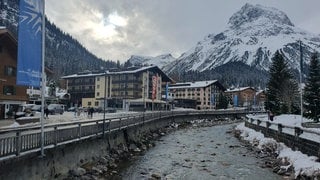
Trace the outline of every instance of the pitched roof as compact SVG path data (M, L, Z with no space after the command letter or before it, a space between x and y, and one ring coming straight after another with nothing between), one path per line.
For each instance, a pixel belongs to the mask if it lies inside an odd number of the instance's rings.
M173 80L162 71L159 67L155 66L147 66L138 68L135 69L122 71L118 71L112 72L108 71L101 73L96 73L80 74L76 74L60 77L63 79L75 78L80 77L85 77L100 76L109 75L126 74L132 74L149 70L153 70L158 72L161 76L165 82L172 82Z
M228 93L233 92L238 92L243 91L247 89L253 89L254 91L254 88L250 87L238 87L240 88L228 89L224 92Z
M210 80L208 81L199 81L191 82L187 82L172 84L169 86L169 89L179 89L196 88L201 88L211 86L213 84L217 85L219 87L224 90L226 89L216 80Z

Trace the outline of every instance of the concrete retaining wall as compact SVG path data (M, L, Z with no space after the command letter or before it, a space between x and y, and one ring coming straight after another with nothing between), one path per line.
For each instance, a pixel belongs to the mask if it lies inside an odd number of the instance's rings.
M125 144L129 143L128 141L138 142L142 138L144 134L154 131L169 125L172 121L172 119L163 119L165 118L139 125L120 130L111 132L111 134L106 134L105 137L93 138L68 144L45 150L45 157L39 157L39 152L29 154L17 158L17 157L0 162L0 179L13 179L17 180L34 179L53 179L56 174L59 173L66 174L69 170L78 166L84 162L88 162L94 158L108 154L110 150L121 144Z

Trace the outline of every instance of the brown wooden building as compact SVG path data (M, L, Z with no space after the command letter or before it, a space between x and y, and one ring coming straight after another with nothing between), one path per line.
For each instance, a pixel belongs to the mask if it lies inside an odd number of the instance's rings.
M0 119L9 118L8 113L10 111L17 111L19 106L27 102L28 98L26 92L27 87L21 86L16 86L17 64L17 41L11 33L6 29L0 28L0 62L1 60L0 67Z
M226 96L228 97L231 104L235 107L251 107L255 102L256 91L254 88L250 87L243 87L239 88L229 89L225 91Z

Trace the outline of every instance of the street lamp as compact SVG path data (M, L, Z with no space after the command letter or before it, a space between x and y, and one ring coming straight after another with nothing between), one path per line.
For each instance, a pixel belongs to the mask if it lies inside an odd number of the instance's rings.
M144 84L143 87L144 85L143 90L143 97L144 109L144 113L146 110L146 100L147 92L146 94L147 88L147 77L145 77L145 80L143 84Z
M105 130L105 117L106 113L105 115L106 111L106 100L107 86L107 72L105 72L104 77L104 81L105 79L104 84L104 110L103 114L104 112L103 117L103 136L104 138Z

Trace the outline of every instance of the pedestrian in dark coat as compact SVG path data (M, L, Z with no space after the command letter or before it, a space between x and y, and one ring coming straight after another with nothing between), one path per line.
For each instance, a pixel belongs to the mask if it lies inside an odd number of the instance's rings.
M49 112L48 107L45 107L44 112L46 116L46 118L48 118Z
M92 118L93 117L94 109L92 106L89 110L90 112L90 117Z

